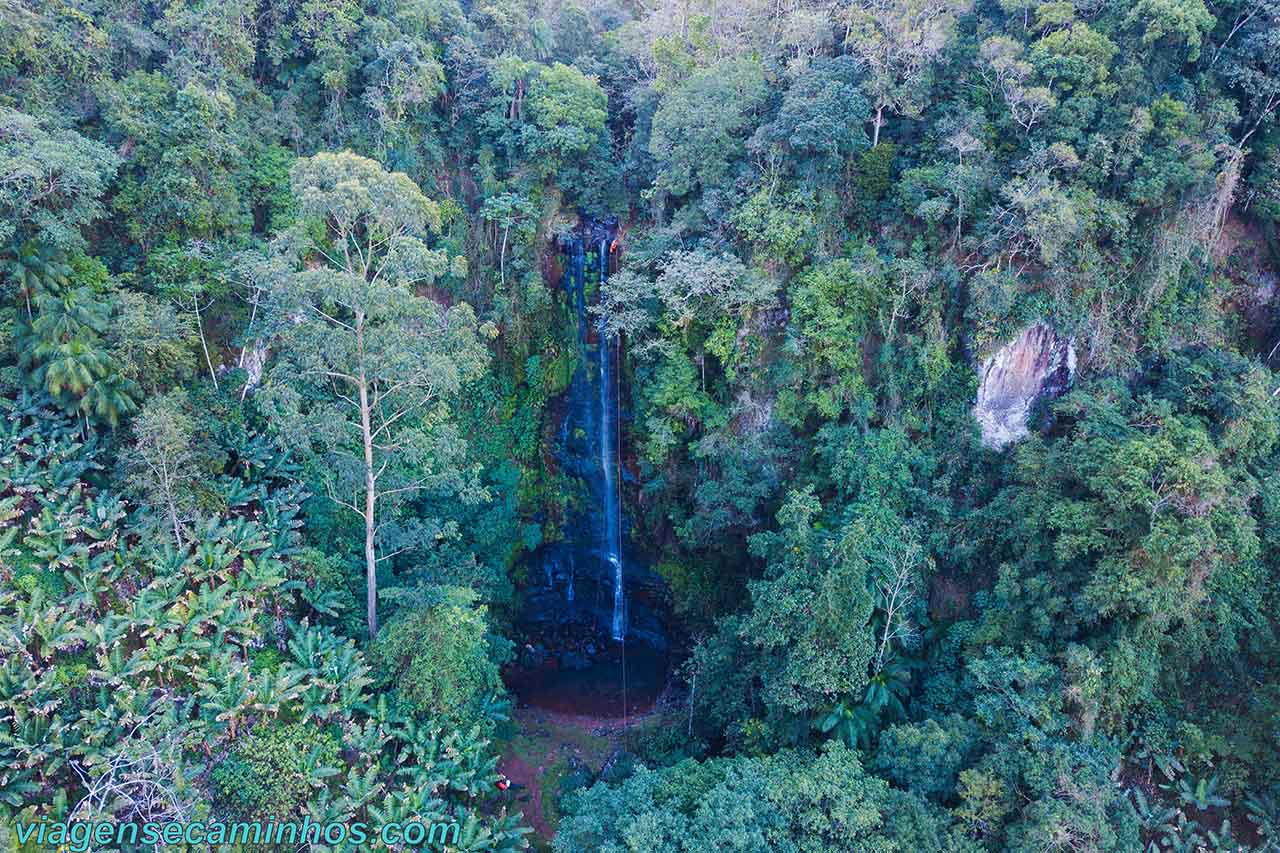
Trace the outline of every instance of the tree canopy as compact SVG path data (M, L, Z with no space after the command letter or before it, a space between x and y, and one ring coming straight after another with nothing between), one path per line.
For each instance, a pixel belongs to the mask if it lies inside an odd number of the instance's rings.
M1272 851L1280 838L1280 4L1275 0L967 0L331 1L28 0L0 4L0 849L20 849L18 825L83 821L456 822L464 850Z

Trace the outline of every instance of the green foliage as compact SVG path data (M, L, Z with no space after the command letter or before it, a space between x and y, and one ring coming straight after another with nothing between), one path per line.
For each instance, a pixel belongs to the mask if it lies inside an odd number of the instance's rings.
M553 847L558 851L664 851L714 849L740 851L774 849L801 851L930 849L901 846L891 838L908 830L895 826L899 820L913 820L915 816L896 809L887 784L866 773L855 753L835 744L814 755L796 751L781 752L767 758L714 759L700 764L691 760L657 771L641 768L617 788L598 783L570 800L570 816L562 822Z
M1253 578L1258 543L1253 518L1242 510L1258 488L1249 465L1271 453L1276 438L1262 374L1239 360L1179 356L1149 377L1148 389L1135 396L1109 382L1071 396L1058 409L1073 425L1052 446L1028 446L1019 458L1019 481L995 505L1019 518L1017 550L1034 560L1034 548L1045 547L1041 558L1055 568L1047 588L1035 590L1035 581L1015 582L1012 569L996 588L996 600L1040 600L1033 608L991 613L989 627L1005 622L1000 634L1006 642L1019 637L1066 640L1109 637L1098 650L1107 690L1096 699L1103 724L1117 727L1134 707L1154 699L1159 677L1180 677L1213 654L1235 647L1256 623ZM1053 627L1012 626L1006 617L1016 612L1055 613Z
M418 713L459 725L478 718L486 700L503 690L498 668L509 656L509 643L490 634L485 607L476 605L476 594L467 588L447 587L428 589L412 607L389 623L369 653L385 682Z
M185 394L176 390L167 395L153 397L145 404L132 423L133 444L122 457L127 492L141 503L158 511L148 522L159 522L161 534L153 525L143 528L150 535L172 536L174 545L180 549L188 540L190 525L197 521L198 492L206 478L222 469L225 457L210 452L208 438L199 434Z
M730 172L743 151L742 138L766 95L766 84L759 64L745 59L732 59L696 72L663 100L653 120L650 152L659 165L658 188L677 196L685 196L699 189L704 192L721 188L732 176Z
M465 492L464 501L484 500L461 465L462 443L451 424L449 403L465 383L481 375L487 355L478 336L473 310L464 303L448 309L414 289L428 286L450 269L446 251L429 247L426 240L440 228L440 209L403 173L388 173L379 163L348 153L319 155L296 163L291 177L300 220L275 240L267 266L281 353L260 396L276 430L311 461L328 499L359 516L364 526L368 627L371 638L377 633L378 562L400 553L426 548L449 532L441 521L426 522L401 514L408 498L419 492Z
M295 574L299 490L277 447L255 457L250 445L229 448L236 460L211 476L213 487L226 496L227 511L203 524L198 537L177 547L131 535L153 508L129 509L114 493L100 488L103 452L93 440L85 444L76 425L51 414L46 399L26 397L5 403L0 501L8 532L0 541L0 628L9 639L0 682L0 798L6 822L20 814L24 820L182 820L211 809L225 818L301 820L303 816L351 821L466 820L473 836L487 836L494 849L520 849L524 831L497 808L493 818L476 818L474 809L494 794L496 756L478 727L458 728L408 713L370 690L369 666L351 641L308 622L317 615Z
M657 608L680 677L661 732L640 750L663 770L617 761L607 779L579 793L554 845L563 850L1236 850L1274 846L1277 830L1280 569L1275 288L1280 196L1280 6L1273 0L1094 2L859 0L840 4L424 2L85 3L30 0L0 13L0 822L35 819L269 817L372 821L459 818L464 849L521 849L520 817L494 792L506 635L524 631L525 554L564 536L587 491L561 453L565 395L599 327L619 345L620 482L634 605ZM559 246L578 213L618 217L618 272L590 283L587 330L560 286ZM1071 389L1037 397L1039 357L987 360L1037 322L1072 344ZM1025 419L1031 435L999 453L980 445L972 411L979 384ZM354 644L382 605L387 624L363 650Z
M557 63L540 69L531 82L529 94L529 111L539 134L530 144L531 153L562 159L569 159L581 156L594 148L606 124L606 95L597 81L571 66ZM548 166L552 166L557 160L550 160Z
M956 713L940 721L931 719L915 724L902 724L886 728L882 734L876 755L875 765L893 781L904 789L945 802L955 796L958 769L965 765L977 742L977 727L973 722Z
M807 397L824 417L833 418L849 410L857 411L866 405L868 391L863 368L864 354L857 344L871 331L887 283L879 258L871 247L863 247L855 256L811 269L796 279L789 291L797 326L808 351L811 375Z
M105 117L113 135L129 153L122 167L120 183L112 208L122 217L129 236L148 251L169 236L180 238L216 238L243 225L246 211L240 192L238 176L244 154L236 127L236 104L227 93L212 91L194 82L179 86L158 73L136 72L118 81L108 90Z
M841 694L860 693L867 683L867 669L873 652L871 632L867 629L873 603L868 587L868 558L871 544L865 526L856 521L836 532L826 532L815 522L820 506L811 492L793 492L777 515L782 532L757 534L752 540L752 551L770 563L768 578L751 584L753 608L740 630L743 639L758 647L763 655L764 700L793 712L809 710Z
M216 789L234 815L246 820L278 820L278 816L298 813L309 799L314 784L333 774L338 763L338 744L331 735L312 726L297 723L272 727L264 732L257 728L238 740L227 758L214 768L212 775Z
M1185 2L1178 0L1143 0L1131 9L1127 21L1132 24L1140 22L1145 24L1142 40L1144 44L1151 44L1166 39L1181 43L1186 49L1186 59L1190 62L1196 61L1200 55L1202 37L1215 25L1215 19L1203 2L1196 0Z
M78 249L84 245L82 230L103 214L101 199L118 166L118 158L108 147L71 130L46 127L39 119L6 106L0 109L0 184L0 244L22 246L27 239L62 250Z
M114 428L127 416L136 410L139 393L136 383L122 374L106 349L102 336L109 329L106 307L87 286L69 287L58 294L38 293L34 301L35 312L22 332L19 365L27 370L28 385L50 395L63 410Z

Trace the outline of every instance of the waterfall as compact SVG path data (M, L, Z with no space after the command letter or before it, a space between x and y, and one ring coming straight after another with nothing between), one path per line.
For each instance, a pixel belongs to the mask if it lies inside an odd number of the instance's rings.
M568 554L555 558L555 577L548 581L548 591L561 593L563 603L573 602L581 585L586 584L580 611L591 618L595 630L603 630L606 622L612 638L621 642L629 631L621 530L618 373L617 338L609 336L601 327L593 345L590 324L593 319L587 303L597 297L609 274L610 242L618 230L616 220L583 220L578 231L565 237L561 245L564 255L563 286L576 320L580 359L567 392L567 410L560 428L561 459L566 471L585 482L590 499L565 526ZM560 589L560 574L568 567L567 583ZM596 289L594 296L588 292L588 285Z
M566 592L566 600L570 603L574 602L575 598L575 587L576 565L572 552L569 557L569 573Z
M602 324L599 335L598 347L600 404L599 409L599 425L600 463L603 480L604 539L602 543L602 553L613 575L613 610L611 624L611 633L614 640L624 640L626 632L625 595L623 582L618 495L616 479L618 461L615 457L618 440L614 415L616 396L616 377L609 338ZM602 289L608 274L608 242L602 238L598 244L599 283Z
M592 306L611 281L622 231L616 216L595 218L581 212L575 226L556 230L551 268L558 268L560 283L556 306L562 315L566 361L572 356L572 370L563 393L549 403L548 414L555 419L549 426L557 437L555 477L562 478L565 500L558 512L559 532L529 554L520 619L530 636L541 636L557 655L566 654L572 670L579 664L616 660L620 652L628 656L640 647L665 654L668 646L662 579L648 566L646 548L624 538L631 520L625 515L622 488L627 484L622 442L629 413L621 393L623 362L622 335L609 332Z

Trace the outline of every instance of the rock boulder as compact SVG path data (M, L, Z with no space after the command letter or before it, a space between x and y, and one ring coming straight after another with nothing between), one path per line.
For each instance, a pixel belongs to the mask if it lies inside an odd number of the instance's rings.
M1033 406L1041 399L1060 395L1070 386L1076 368L1076 355L1073 341L1063 337L1043 322L1037 322L1023 330L1017 339L1007 344L983 361L980 371L980 384L973 412L981 427L983 444L994 449L1001 449L1029 434L1028 417Z

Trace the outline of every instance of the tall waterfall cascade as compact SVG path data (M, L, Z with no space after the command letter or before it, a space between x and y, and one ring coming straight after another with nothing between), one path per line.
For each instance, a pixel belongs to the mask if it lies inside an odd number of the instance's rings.
M557 232L543 264L549 286L558 283L571 332L573 367L564 390L547 404L557 472L568 500L555 535L529 553L519 621L529 638L522 665L531 671L550 658L561 668L576 672L596 661L609 661L625 647L629 654L665 653L668 642L668 592L662 577L654 571L644 547L628 537L633 521L623 500L623 488L629 483L624 440L630 412L621 387L625 379L624 340L608 332L594 306L600 304L602 289L617 269L621 247L618 219L583 217L570 229Z
M613 344L602 325L597 346L599 386L599 425L600 462L604 498L602 510L604 515L602 553L612 573L614 582L611 637L618 642L626 638L626 601L620 537L620 508L617 477L619 435L616 415L618 403L617 373L611 351ZM601 288L607 280L610 254L607 241L602 239L597 244L598 281Z
M624 641L627 630L626 596L621 532L620 479L619 474L618 375L615 350L618 342L597 325L595 344L596 391L591 402L592 411L583 419L591 424L589 440L595 447L596 469L584 472L591 482L589 491L596 505L593 509L598 515L598 552L604 575L612 579L612 608L609 633L615 641ZM566 244L565 287L572 296L577 317L579 346L585 356L591 348L592 319L587 309L587 282L589 276L597 298L609 275L611 251L609 230L592 229L592 233L573 237Z

